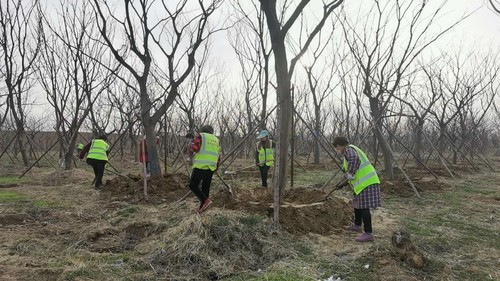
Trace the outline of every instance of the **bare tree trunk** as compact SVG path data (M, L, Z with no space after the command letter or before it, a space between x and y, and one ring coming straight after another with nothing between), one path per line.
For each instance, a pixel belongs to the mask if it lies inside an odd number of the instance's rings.
M319 164L320 162L320 149L319 140L321 132L321 115L320 108L316 108L315 111L315 121L314 134L318 137L314 139L314 164Z
M414 153L416 157L415 162L415 166L420 168L423 166L422 163L422 157L421 157L423 145L423 134L424 120L420 119L419 119L416 125L415 132L415 148Z
M393 153L391 148L385 137L383 136L382 131L382 121L380 117L383 112L380 112L380 108L378 103L378 99L370 98L370 109L371 107L372 118L376 123L374 127L376 137L383 154L384 160L385 174L388 178L392 179L394 175L393 168L394 161L393 158Z
M278 85L277 91L278 93L278 102L280 106L278 108L278 115L277 125L278 130L279 140L277 147L278 152L276 161L277 165L275 170L274 203L275 208L274 213L274 228L279 230L279 208L281 204L281 199L286 186L288 156L289 146L290 148L289 142L291 135L291 123L293 108L290 92L290 83L287 70L288 66L285 49L284 42L283 40L273 40L273 47L276 65L275 66Z
M14 120L18 134L17 139L20 152L25 166L29 166L28 156L23 141L26 139L25 128L27 100L28 91L33 85L32 78L34 66L38 58L40 43L41 39L40 35L42 26L40 22L37 10L38 1L0 1L0 34L2 34L0 41L0 73L1 81L6 84L1 86L2 90L2 95L6 94L7 99L6 103L9 111Z
M273 191L274 205L273 230L279 230L279 215L281 199L281 195L286 186L287 168L287 163L291 125L291 119L292 109L290 90L290 83L288 73L288 65L284 40L284 34L282 33L276 12L276 3L266 3L266 1L261 1L262 7L265 13L270 34L275 61L275 68L277 83L277 101L278 105L277 118L277 128L279 139L277 146L276 163Z
M24 128L22 127L20 128L18 128L18 141L19 151L21 155L23 162L24 166L27 167L29 166L29 159L26 150L23 140L26 138L26 134Z
M293 109L290 90L290 78L293 73L293 69L296 63L301 56L307 49L311 41L321 29L328 17L343 1L341 0L325 3L323 12L323 17L308 37L300 53L291 61L289 71L285 45L285 38L288 31L309 1L301 1L292 15L286 22L283 27L277 14L276 7L277 4L275 0L260 0L261 8L265 13L274 56L277 85L277 103L279 107L277 115L278 119L277 124L279 139L277 149L277 154L274 185L274 213L273 228L279 231L279 211L282 195L286 186L288 152L290 147L289 142L291 135L291 124Z

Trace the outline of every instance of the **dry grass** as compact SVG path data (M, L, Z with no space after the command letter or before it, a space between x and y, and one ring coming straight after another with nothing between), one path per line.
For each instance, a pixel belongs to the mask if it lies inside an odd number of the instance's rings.
M279 236L271 234L264 222L265 218L232 211L213 211L202 216L192 216L188 217L164 233L162 242L164 246L156 250L149 256L148 261L159 275L175 280L217 280L221 278L230 276L237 272L264 270L277 261L297 258L298 253L293 250L293 242L286 239L287 235Z
M223 204L222 196L202 217L191 212L199 205L192 196L179 204L174 197L188 190L178 182L174 183L181 188L177 193L163 193L173 197L148 203L116 196L111 192L96 193L91 190L87 169L57 172L52 169L40 169L32 172L16 186L0 189L0 273L3 280L268 280L324 280L329 277L353 280L499 280L500 257L500 221L497 210L500 205L500 174L487 171L472 175L464 173L460 179L447 178L432 182L432 189L426 180L422 180L421 199L411 196L399 196L398 190L384 195L384 207L373 214L376 242L369 244L358 244L352 241L355 236L334 228L327 232L308 233L304 231L289 234L285 231L275 235L270 231L267 210L238 209L238 201L229 207ZM332 175L332 171L306 166L312 170L296 173L298 187L285 201L291 206L308 204L323 197L313 186L323 183ZM334 199L321 207L312 204L306 208L297 208L290 218L313 214L314 218L302 217L301 229L307 228L307 218L311 227L327 221L344 219L343 208L332 214L333 206L342 208L349 195L346 190L333 193ZM397 256L391 245L391 234L402 226L410 232L414 246L425 255L425 266L417 267ZM252 191L254 181L258 186L258 178L239 176L228 181L240 187L240 194L258 202L266 194ZM13 178L10 172L2 181L7 183ZM393 188L408 189L398 182ZM221 196L215 187L214 197ZM447 188L437 188L440 182Z

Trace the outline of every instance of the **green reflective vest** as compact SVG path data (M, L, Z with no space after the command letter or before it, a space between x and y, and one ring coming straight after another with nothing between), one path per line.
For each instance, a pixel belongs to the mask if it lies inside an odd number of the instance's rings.
M356 172L353 180L349 180L349 184L353 187L353 190L356 195L360 194L364 188L374 184L380 184L380 181L374 167L369 161L367 157L363 151L357 147L353 145L347 145L356 150L360 163L359 169ZM344 157L343 168L346 172L348 169L348 165L346 160Z
M219 139L215 135L206 133L201 133L202 143L199 151L194 155L193 162L193 168L204 170L208 170L215 171L217 167L218 158L220 149L219 144Z
M272 147L272 142L273 141L269 140L269 148L263 148L261 145L259 150L259 146L260 142L257 143L257 149L259 153L258 157L260 165L273 166L274 162L274 150Z
M87 156L88 159L92 159L108 161L108 158L106 153L109 147L107 143L104 140L100 139L93 139L89 150Z

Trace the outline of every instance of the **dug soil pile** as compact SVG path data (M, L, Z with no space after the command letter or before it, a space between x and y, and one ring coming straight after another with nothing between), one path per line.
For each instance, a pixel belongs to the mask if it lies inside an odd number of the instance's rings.
M280 210L280 222L282 227L289 232L295 234L306 234L310 232L325 235L341 231L342 227L350 223L353 215L352 208L342 199L331 197L325 201L327 193L315 189L295 188L286 191ZM144 198L143 177L132 175L116 177L106 182L101 191L101 196L109 198L114 201L125 201L131 203L147 202L152 204L176 202L190 192L188 186L189 179L185 174L167 174L160 178L148 179L148 200ZM262 215L271 219L273 215L273 195L268 189L243 187L233 188L232 196L225 187L213 190L211 196L214 203L212 208L236 210ZM189 194L188 200L192 201L191 198L195 195Z

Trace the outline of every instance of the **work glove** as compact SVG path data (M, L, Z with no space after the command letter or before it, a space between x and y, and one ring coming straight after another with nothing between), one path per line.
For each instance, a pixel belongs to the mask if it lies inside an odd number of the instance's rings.
M336 185L336 189L341 189L346 186L349 185L348 180L346 179L344 180L343 180Z
M350 180L354 180L355 177L351 174L350 173L346 173L345 175L345 179Z

